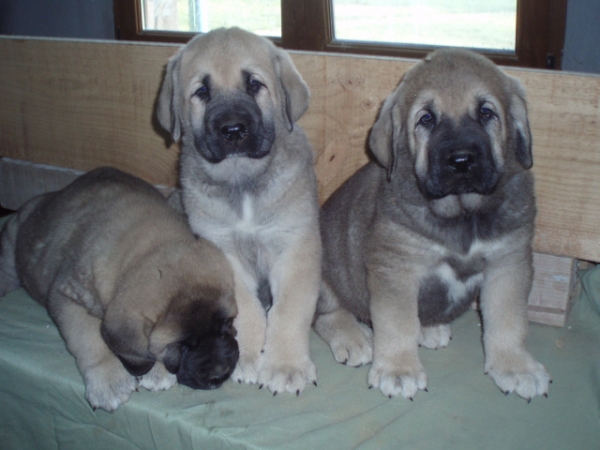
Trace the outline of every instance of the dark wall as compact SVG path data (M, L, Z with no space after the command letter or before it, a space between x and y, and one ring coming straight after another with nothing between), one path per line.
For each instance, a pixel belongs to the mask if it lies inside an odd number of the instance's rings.
M581 72L600 73L600 1L596 0L569 0L568 4L567 19L563 60L563 70Z
M114 27L113 0L0 0L0 34L33 36L77 38L102 39L115 39Z

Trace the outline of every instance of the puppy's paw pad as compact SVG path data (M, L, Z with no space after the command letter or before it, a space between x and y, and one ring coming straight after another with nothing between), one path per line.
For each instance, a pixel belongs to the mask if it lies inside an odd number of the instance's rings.
M166 390L173 386L177 381L176 375L169 373L162 363L156 362L151 370L146 374L138 379L138 385L150 391L155 391Z
M271 364L263 362L259 375L259 385L267 387L275 396L279 393L286 392L292 393L298 395L303 391L308 383L316 384L317 379L316 374L316 367L309 358L304 361L284 364L276 363Z
M384 365L375 364L369 372L368 379L369 387L378 387L384 395L390 398L400 395L411 400L412 400L419 390L427 390L427 376L420 363L413 367L404 366L394 367L386 364Z
M421 327L419 338L419 345L431 349L443 348L448 346L451 339L451 333L450 326L445 324L442 324L434 326L426 327Z
M337 362L351 366L356 367L368 364L372 362L373 354L373 334L371 329L362 323L356 322L356 327L349 329L340 329L336 331L329 344L334 357Z
M500 357L499 362L486 364L486 372L494 381L501 391L507 395L514 392L521 397L529 401L536 396L547 396L548 389L551 378L544 366L528 354L519 354L501 358Z

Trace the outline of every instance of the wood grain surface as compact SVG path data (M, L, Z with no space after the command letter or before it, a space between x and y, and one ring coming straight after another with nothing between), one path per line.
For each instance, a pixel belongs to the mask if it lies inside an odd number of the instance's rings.
M111 165L130 172L155 184L170 186L176 184L178 148L158 126L154 117L154 106L166 62L177 49L177 45L0 37L0 156L88 171L100 165ZM547 71L506 69L507 73L522 80L528 92L530 117L534 141L534 167L539 211L537 221L535 249L540 252L600 262L600 77ZM311 89L311 106L300 122L315 149L320 199L324 200L345 180L368 160L366 145L368 134L384 98L392 92L403 74L414 64L415 60L293 52L292 58Z

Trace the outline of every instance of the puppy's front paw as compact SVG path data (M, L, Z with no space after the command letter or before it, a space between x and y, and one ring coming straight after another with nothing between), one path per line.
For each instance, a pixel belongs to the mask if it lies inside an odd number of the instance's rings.
M535 396L547 396L548 388L551 378L544 366L533 358L527 351L522 350L517 352L500 352L489 358L485 367L486 373L489 374L501 391L507 395L510 393L515 392L520 396L530 401Z
M230 378L239 383L244 383L252 385L258 383L258 368L259 358L254 356L244 355L240 355L236 367Z
M116 357L112 356L111 358L105 358L99 363L87 369L83 375L86 388L86 398L94 410L98 408L102 408L109 412L116 410L122 404L126 402L137 387L137 382L135 377L128 373L122 364Z
M379 388L384 395L390 398L399 395L412 400L419 390L426 390L427 386L427 376L417 356L410 354L405 354L398 357L393 361L376 359L373 363L368 375L368 379L369 387Z
M138 379L139 386L140 386L150 391L155 391L166 390L173 386L177 381L176 375L169 372L162 363L156 362L149 372Z
M267 353L262 360L258 379L261 387L266 386L275 395L282 392L289 392L298 395L303 391L308 383L316 384L316 368L312 361L308 358L303 358L298 361L289 362L281 362L271 359Z
M447 347L451 338L451 333L450 326L445 324L438 325L427 327L421 327L418 344L426 348L433 349Z

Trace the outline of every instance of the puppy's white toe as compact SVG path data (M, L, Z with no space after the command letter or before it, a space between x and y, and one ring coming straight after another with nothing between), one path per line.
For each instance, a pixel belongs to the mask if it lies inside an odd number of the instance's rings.
M437 325L428 327L421 327L419 338L419 345L431 349L443 348L448 346L451 339L451 333L450 326L446 324Z

